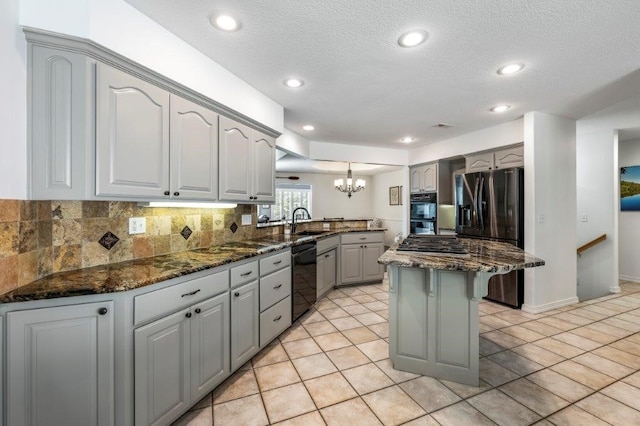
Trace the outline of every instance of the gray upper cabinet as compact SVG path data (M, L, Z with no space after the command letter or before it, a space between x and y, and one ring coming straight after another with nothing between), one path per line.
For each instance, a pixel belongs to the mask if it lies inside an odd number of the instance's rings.
M226 201L235 201L249 203L271 203L275 201L275 139L228 118L221 116L219 135L219 168L220 184L219 199Z
M96 195L162 198L169 189L169 120L170 98L169 93L160 88L114 68L98 63L97 67L96 178Z
M489 152L480 153L471 155L465 158L466 166L466 172L477 172L505 168L520 167L524 167L524 147L521 145L505 149Z
M25 29L28 42L28 100L29 198L72 200L113 199L140 201L155 199L224 200L248 203L273 203L275 199L275 131L158 74L84 39L64 38ZM227 131L219 127L219 112L235 119L225 118ZM218 146L219 136L223 146Z
M275 202L275 164L276 144L275 139L260 132L253 131L252 145L253 163L253 194L256 202L266 203Z
M218 113L168 92L133 76L102 64L97 65L97 134L96 149L97 195L149 198L203 200L216 200L218 187Z
M200 199L213 200L218 198L218 114L210 110L178 96L171 95L170 122L170 157L171 169L170 176L172 197L182 199Z
M252 200L251 188L252 184L252 132L250 128L226 117L220 117L219 140L219 169L220 175L219 184L220 188L219 195L221 200L238 201L243 201L248 202Z
M113 301L8 312L7 317L6 421L8 425L36 425L105 426L114 424L114 326Z
M432 163L420 166L411 167L410 172L410 192L412 193L437 191L438 179L438 163Z
M87 187L87 179L93 171L92 166L93 151L87 141L94 141L92 60L83 55L41 46L30 46L29 53L28 81L29 111L29 128L28 132L30 157L29 169L30 189L30 199L84 199L91 194Z

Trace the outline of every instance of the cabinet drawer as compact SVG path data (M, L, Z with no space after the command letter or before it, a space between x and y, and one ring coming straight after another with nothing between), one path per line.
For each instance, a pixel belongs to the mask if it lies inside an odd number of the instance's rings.
M264 312L260 314L260 346L263 347L285 330L291 325L291 297L289 296Z
M263 277L260 280L260 310L261 312L268 308L285 297L291 295L291 267L286 268Z
M232 288L245 283L258 279L258 262L257 260L242 265L230 268L230 274L231 286Z
M334 236L328 237L317 241L317 253L319 254L338 246L340 243L340 238L339 234Z
M341 243L344 244L372 243L373 242L383 242L383 236L382 232L362 232L360 233L349 233L341 235Z
M222 292L229 288L229 280L227 270L223 271L189 281L159 290L139 295L134 298L134 325L138 325L149 320L166 315L204 299L213 296Z
M291 262L291 257L290 250L285 250L284 252L269 256L260 260L260 276L262 277L285 267L290 266Z

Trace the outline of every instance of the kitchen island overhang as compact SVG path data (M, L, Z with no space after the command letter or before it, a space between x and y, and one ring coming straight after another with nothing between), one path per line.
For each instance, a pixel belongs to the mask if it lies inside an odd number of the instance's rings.
M476 239L464 239L459 241L468 252L467 256L456 256L397 251L398 246L394 245L379 258L379 263L387 265L389 274L389 343L390 359L396 369L476 386L479 384L479 358L478 303L488 292L488 281L492 276L516 270L544 265L544 261L514 246L505 243Z

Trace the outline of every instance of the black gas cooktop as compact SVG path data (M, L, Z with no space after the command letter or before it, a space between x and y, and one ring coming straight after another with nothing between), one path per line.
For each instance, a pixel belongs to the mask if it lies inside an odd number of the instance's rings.
M409 234L398 247L396 251L401 252L430 253L438 254L453 255L468 255L468 251L463 246L456 236L452 235L431 235Z

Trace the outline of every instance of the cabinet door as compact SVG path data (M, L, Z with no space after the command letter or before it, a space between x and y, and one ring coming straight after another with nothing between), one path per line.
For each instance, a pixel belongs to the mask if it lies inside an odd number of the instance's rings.
M218 114L210 110L178 96L171 96L170 142L171 160L171 196L180 199L201 199L212 200L217 199L218 187Z
M328 256L328 252L327 254L322 254L316 257L317 266L316 264L317 270L317 276L316 295L317 300L325 293L326 281L327 281L326 274L326 260Z
M326 258L325 262L325 288L328 289L333 288L336 284L337 269L336 256L336 250L334 249L329 252Z
M193 314L191 324L191 402L197 402L230 374L230 334L229 330L230 314L229 292L220 295L193 306L191 310Z
M31 160L30 199L84 199L87 195L86 190L87 174L93 173L89 152L89 141L93 142L95 135L92 125L95 100L92 95L91 60L83 55L40 46L32 46L29 57L30 131L29 139Z
M231 293L231 370L235 371L251 358L259 350L259 301L258 282L257 280L230 291Z
M248 127L225 117L220 117L219 140L219 199L231 201L251 201L253 196L251 193L252 161L252 139L251 141L252 130Z
M188 316L190 309L186 309L134 330L135 407L135 425L154 425L167 424L179 416L190 404L190 391L189 387L190 373L189 344L190 337L189 328L190 322Z
M253 191L252 195L257 198L254 200L263 203L275 202L275 156L276 146L275 139L256 131L253 131Z
M114 425L114 335L113 302L105 302L11 312L7 314L7 360L6 417L8 425L99 425ZM106 309L106 313L100 315L101 309Z
M103 64L97 63L96 172L96 195L113 195L139 197L165 198L164 192L169 190L169 93L158 87Z
M381 243L377 244L366 244L362 250L362 257L363 281L382 280L384 272L384 266L378 263L378 258L384 253L384 245Z
M420 192L422 189L422 175L423 167L412 167L410 170L410 192L413 193Z
M466 157L465 161L466 165L466 173L472 172L485 171L493 169L494 165L494 156L492 152L488 153L484 153L470 156Z
M362 246L357 244L352 244L350 245L342 245L341 250L341 282L342 284L358 282L362 280L362 260L361 258Z
M517 147L494 152L495 164L495 168L500 168L523 167L524 165L524 147Z
M430 164L424 166L422 170L422 189L425 191L437 191L437 179L438 175L437 164Z

